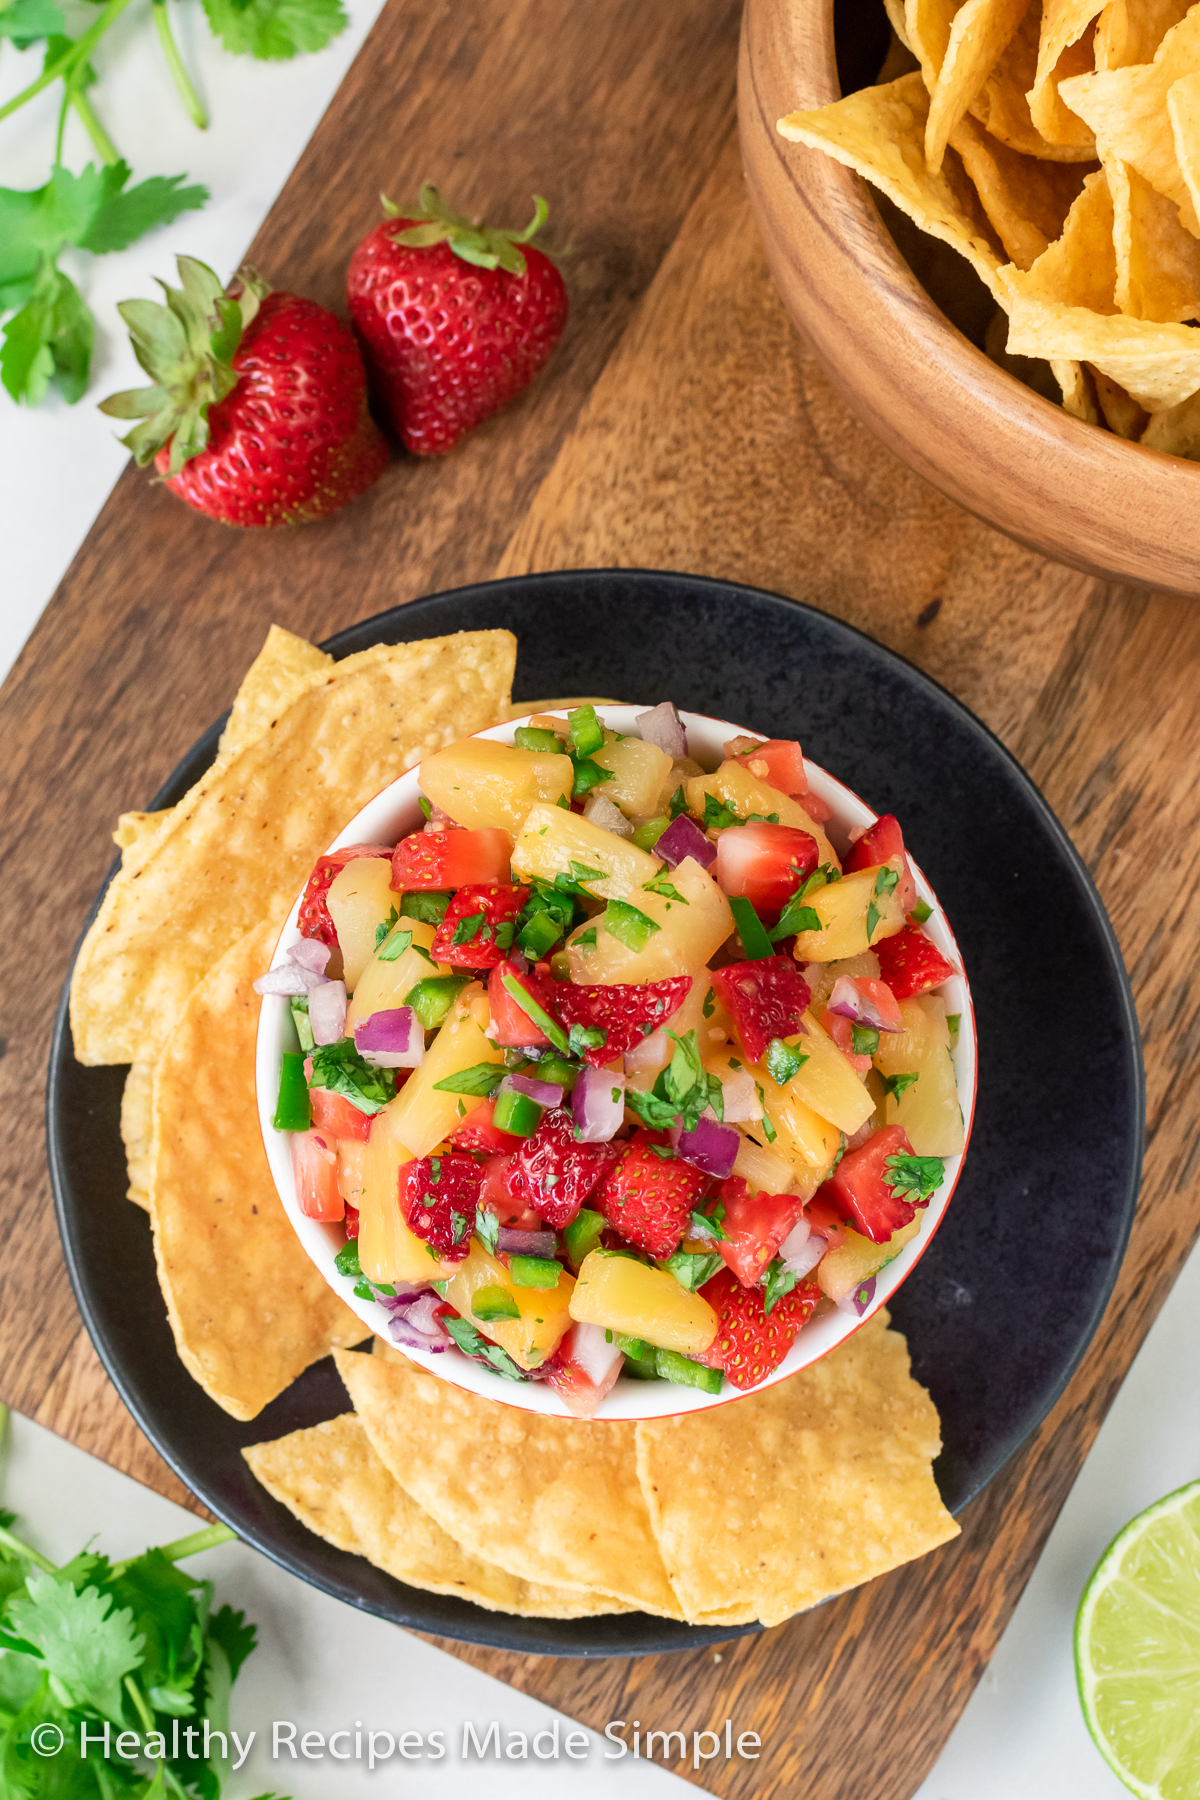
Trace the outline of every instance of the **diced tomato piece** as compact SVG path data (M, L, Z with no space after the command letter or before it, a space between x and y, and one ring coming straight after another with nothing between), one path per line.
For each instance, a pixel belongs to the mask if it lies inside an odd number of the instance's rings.
M734 758L759 779L790 796L804 796L809 786L800 744L793 740L769 740Z
M493 1124L494 1100L486 1100L463 1119L449 1134L449 1140L458 1150L487 1157L503 1156L515 1151L523 1140L519 1137L502 1130Z
M918 897L916 888L909 866L901 828L894 815L887 814L879 817L853 844L844 865L844 870L847 874L883 863L898 855L904 857L902 879L896 894L906 914L916 905Z
M328 891L334 879L348 862L363 857L391 857L391 846L364 844L344 848L319 857L306 885L298 916L298 928L303 936L313 938L334 948L338 947L337 933L327 906Z
M515 980L548 1013L554 1018L555 1012L551 981L543 976L536 967L522 974L515 962L506 959L492 969L488 982L488 1001L490 1013L490 1035L496 1044L506 1047L549 1047L550 1040L522 1009L505 985L505 977Z
M344 1096L319 1087L310 1089L310 1101L314 1126L335 1138L366 1141L370 1136L371 1117L363 1113Z
M748 898L762 917L773 923L800 884L816 869L819 858L818 844L811 834L796 828L756 821L722 831L717 841L717 879L725 894Z
M744 1180L733 1176L721 1185L720 1196L725 1208L724 1229L728 1237L717 1244L719 1252L743 1286L754 1287L761 1281L764 1271L802 1215L805 1202L799 1197L752 1190Z
M303 1216L326 1222L338 1221L344 1217L344 1203L338 1187L336 1150L332 1137L311 1129L305 1132L292 1134L292 1153L297 1202Z
M777 956L728 965L713 972L712 983L718 998L734 1018L748 1060L758 1062L772 1039L793 1035L801 1029L802 1016L811 999L811 990L790 958Z
M940 953L929 938L917 927L910 926L872 946L879 957L882 978L898 1001L906 1000L937 986L959 972Z
M478 1204L493 1213L501 1224L515 1229L537 1231L541 1226L541 1220L521 1195L514 1192L512 1185L515 1153L493 1155L483 1166L483 1175Z
M396 846L392 859L392 887L394 891L455 889L468 884L509 883L512 840L507 832L496 827L476 830L419 831L405 838Z
M515 922L530 893L528 888L496 883L484 884L474 883L461 888L455 893L434 935L432 954L436 961L474 969L492 968L504 960L515 932ZM507 943L496 941L505 936Z
M855 1053L853 1047L853 1022L844 1016L826 1011L821 1022L837 1047L844 1054L859 1078L864 1079L871 1066L872 1060L870 1055Z
M877 1131L858 1149L848 1152L814 1198L827 1200L854 1229L876 1243L884 1243L916 1217L917 1205L899 1196L904 1187L889 1176L886 1164L894 1155L913 1156L912 1146L903 1128L896 1124Z

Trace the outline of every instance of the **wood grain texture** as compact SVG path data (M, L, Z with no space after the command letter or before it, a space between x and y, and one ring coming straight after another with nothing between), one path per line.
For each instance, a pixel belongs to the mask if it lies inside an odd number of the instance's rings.
M814 1800L900 1800L918 1786L988 1660L1107 1407L1198 1229L1196 1007L1185 945L1200 933L1195 766L1200 753L1200 612L1187 600L1105 588L1014 544L937 494L860 424L787 319L750 220L731 127L729 9L695 0L656 65L673 117L655 128L686 145L667 173L635 286L606 288L601 248L586 344L549 370L541 387L443 464L396 464L376 503L269 544L202 528L168 497L128 478L119 486L0 699L10 939L33 926L39 951L0 1073L14 1126L3 1149L9 1256L0 1275L0 1395L165 1492L173 1478L134 1431L81 1336L54 1239L35 1116L16 1104L18 1082L43 1065L51 1002L84 908L109 855L106 834L119 807L143 801L189 741L226 704L270 617L317 634L439 581L589 563L664 566L734 576L809 600L901 650L973 705L1032 769L1087 858L1113 915L1136 986L1150 1069L1150 1137L1145 1194L1119 1289L1088 1355L1050 1421L964 1517L964 1537L921 1562L760 1637L685 1656L587 1665L444 1647L595 1726L621 1718L660 1730L734 1726L763 1736L761 1760L678 1770L721 1795L802 1794ZM347 129L405 142L385 89L372 95L368 72L433 26L419 0L394 0L258 240L259 261L318 292L325 252L309 226L318 196L352 155ZM606 133L609 161L596 203L599 215L641 180L641 117L575 123L542 154L588 158L587 132ZM590 58L630 69L664 24L613 4L608 20L622 41L590 40ZM543 38L512 82L553 89L574 18L545 11ZM412 105L432 133L457 75L433 46ZM497 0L472 16L504 45L510 11ZM512 90L494 105L524 117ZM571 225L583 242L591 213Z
M782 139L774 129L781 115L838 99L832 40L832 0L746 0L739 84L739 116L749 189L777 284L793 318L808 336L833 380L874 432L941 491L1018 540L1073 566L1105 577L1191 593L1200 592L1200 466L1125 441L1071 417L1003 372L960 334L920 286L885 229L867 183L827 155Z

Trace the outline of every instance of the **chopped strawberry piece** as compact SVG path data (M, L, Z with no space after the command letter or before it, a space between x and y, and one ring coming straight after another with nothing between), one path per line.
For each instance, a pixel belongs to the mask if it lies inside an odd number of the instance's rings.
M399 1177L399 1209L414 1234L430 1245L444 1261L462 1261L469 1253L483 1173L475 1159L458 1151L416 1159L402 1166Z
M893 814L880 816L854 843L844 865L844 873L849 873L879 865L898 855L903 857L903 874L897 896L906 914L916 905L918 896L908 863L901 827Z
M333 881L347 863L361 857L389 857L393 854L390 846L366 844L346 847L319 857L306 884L298 915L298 928L303 936L315 939L333 948L338 948L337 934L327 904L328 891Z
M559 1018L568 1029L573 1023L605 1032L604 1044L583 1052L584 1060L594 1067L601 1067L630 1050L652 1031L662 1025L682 1004L692 985L692 977L684 975L641 985L583 986L568 982L556 983L554 997Z
M359 1209L346 1201L345 1206L344 1224L347 1240L356 1240L359 1235Z
M364 1142L370 1137L371 1117L361 1112L349 1099L328 1089L318 1087L309 1090L313 1125L337 1138Z
M786 1037L801 1031L802 1016L811 1000L811 990L789 958L776 956L729 965L713 972L712 981L718 998L734 1018L748 1060L758 1062L772 1039Z
M484 1164L478 1204L494 1214L502 1225L519 1230L538 1230L542 1224L539 1217L521 1196L514 1194L512 1181L515 1153L492 1155Z
M879 958L882 978L898 1001L908 999L937 986L959 972L941 954L927 936L918 928L910 926L898 933L876 943L873 947Z
M666 1134L639 1129L622 1149L621 1158L611 1172L598 1198L599 1209L625 1240L659 1260L672 1254L678 1247L695 1206L709 1179L701 1170L671 1154L664 1159L655 1153L655 1147L668 1147Z
M835 1045L846 1057L857 1076L861 1079L865 1078L872 1065L871 1055L855 1054L853 1046L854 1023L845 1016L826 1011L822 1023Z
M720 1323L713 1343L700 1360L712 1367L721 1368L735 1386L745 1391L755 1387L779 1367L822 1296L816 1280L806 1279L776 1301L768 1315L764 1309L764 1289L744 1287L730 1270L725 1269L699 1290L716 1312Z
M505 984L507 978L524 989L543 1011L554 1018L557 1000L553 989L567 984L554 983L536 967L523 973L515 962L506 959L492 968L488 982L488 1000L490 1015L489 1035L499 1046L533 1048L549 1047L551 1041L523 1009Z
M739 762L760 780L790 796L804 796L809 786L800 744L793 740L768 740L736 756L733 760Z
M344 1215L344 1202L337 1184L337 1162L336 1147L332 1136L312 1129L292 1134L291 1146L297 1203L302 1216L328 1222L340 1220Z
M913 1149L903 1128L895 1124L876 1131L860 1148L847 1152L832 1175L820 1187L810 1206L820 1200L828 1201L855 1230L875 1243L884 1243L916 1217L918 1204L901 1197L906 1185L892 1176L886 1166L892 1156L913 1156Z
M575 1140L572 1114L563 1107L546 1113L534 1135L525 1141L515 1154L509 1185L514 1199L523 1200L544 1223L557 1230L569 1224L608 1171L620 1149L611 1143L582 1143Z
M478 1156L490 1157L511 1154L523 1140L498 1128L493 1123L494 1100L486 1100L463 1119L449 1134L449 1140L456 1149Z
M474 969L492 968L504 960L515 932L515 922L530 893L528 888L493 883L465 885L456 892L435 932L431 953L436 961Z
M818 1189L817 1193L808 1201L804 1209L804 1215L808 1219L812 1231L825 1238L829 1249L838 1248L846 1239L848 1227L840 1211L828 1197L822 1197L824 1189Z
M623 1353L610 1341L612 1333L606 1333L597 1325L575 1324L567 1333L550 1360L543 1366L545 1378L575 1418L592 1418L615 1383L624 1361Z
M762 822L754 822L722 831L717 841L717 879L725 894L748 898L758 913L772 923L800 885L816 868L820 858L817 843L810 833L796 828Z
M512 842L508 832L495 828L476 830L419 831L405 838L396 846L392 859L392 886L395 891L456 889L467 884L508 883Z
M727 1238L718 1242L717 1250L745 1288L759 1285L766 1268L804 1212L804 1201L796 1195L779 1195L752 1190L744 1180L734 1176L723 1183L719 1194L726 1210L723 1225Z

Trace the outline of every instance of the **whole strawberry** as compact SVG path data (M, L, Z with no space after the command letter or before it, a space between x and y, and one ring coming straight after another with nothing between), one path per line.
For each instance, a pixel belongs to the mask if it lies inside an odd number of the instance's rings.
M274 291L244 270L228 293L206 264L178 256L179 289L162 284L167 303L133 300L120 305L140 363L156 385L113 395L100 406L110 417L141 420L123 440L141 467L153 460L169 487L192 508L225 523L263 528L307 522L337 510L372 486L387 465L387 446L368 412L364 370L352 332L325 308L293 293Z
M347 279L348 305L379 393L406 448L419 455L437 455L450 450L460 438L526 388L551 355L563 331L569 309L566 288L552 260L529 242L548 216L545 201L535 197L535 217L522 233L476 225L445 207L435 187L425 185L416 206L401 209L384 200L389 217L364 239L351 258Z

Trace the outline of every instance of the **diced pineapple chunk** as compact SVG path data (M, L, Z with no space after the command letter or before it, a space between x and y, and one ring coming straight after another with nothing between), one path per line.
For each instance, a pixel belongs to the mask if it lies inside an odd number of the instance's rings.
M873 906L875 915L871 921L870 946L901 931L907 920L900 897L904 872L902 856L883 864L855 872L814 891L807 900L822 921L822 930L801 931L796 937L794 954L798 962L826 962L859 956L868 950L868 918ZM901 878L890 892L876 892L881 868Z
M459 1264L446 1289L445 1298L486 1337L499 1345L524 1369L538 1368L555 1349L572 1324L569 1306L576 1279L564 1269L555 1289L534 1289L512 1285L506 1265L488 1253L476 1238L466 1259ZM485 1287L502 1288L519 1309L520 1317L486 1321L475 1317L470 1303L473 1295Z
M829 864L840 871L841 863L821 826L812 820L801 804L770 785L758 779L742 764L727 759L714 773L695 777L687 782L685 791L690 811L700 820L704 817L706 792L745 821L752 813L767 817L777 815L777 823L807 831L818 843L818 863Z
M454 1265L442 1263L430 1247L410 1230L399 1209L399 1171L413 1156L399 1135L389 1107L374 1117L361 1165L362 1187L359 1202L359 1260L364 1273L373 1281L390 1284L400 1281L424 1284L446 1278Z
M429 956L436 928L428 922L403 917L373 954L356 984L348 1010L346 1032L352 1036L356 1025L379 1011L395 1009L405 1004L407 994L418 981L436 975L451 975L456 973L449 964L433 964ZM403 934L411 934L411 945L393 960L384 960L379 952L395 948L396 938Z
M678 974L700 972L734 928L728 902L716 883L690 856L672 870L663 872L663 881L681 897L646 890L645 884L630 893L627 904L634 906L653 926L640 949L621 939L608 930L604 915L577 930L567 943L571 979L586 984L653 982ZM595 931L595 944L590 941L590 932Z
M833 1123L817 1114L795 1091L795 1082L780 1088L762 1066L752 1069L756 1080L761 1085L766 1116L777 1135L770 1149L790 1162L793 1172L791 1190L809 1197L827 1176L841 1146L841 1131Z
M743 1135L733 1166L733 1175L747 1182L752 1189L773 1194L786 1194L792 1190L794 1175L793 1167L787 1160Z
M526 750L486 739L468 738L423 760L420 766L420 786L427 797L460 825L472 830L499 826L515 834L523 824L531 806L538 801L554 805L561 795L569 800L574 784L574 768L568 755Z
M613 779L604 783L597 790L629 816L651 814L673 766L670 756L656 745L634 737L608 743L591 758L599 767L612 771Z
M923 1215L919 1214L910 1224L902 1228L883 1244L877 1244L848 1227L843 1242L825 1254L816 1268L815 1277L823 1292L836 1302L848 1296L896 1257L898 1252L920 1232Z
M661 860L568 810L540 803L531 808L517 839L511 863L518 880L535 878L552 883L559 873L573 879L589 893L599 898L633 899L663 866ZM573 873L572 864L578 870L600 871L596 874Z
M853 979L880 979L880 960L874 951L864 951L861 955L818 965L818 972L812 983L810 1009L819 1016L823 1013L836 980L844 976Z
M376 928L398 912L402 897L391 889L391 862L383 857L358 857L345 864L328 889L327 904L338 938L347 990L352 993L376 946Z
M802 1017L807 1034L784 1040L808 1058L787 1087L823 1118L827 1119L848 1135L852 1135L875 1111L874 1101L844 1055L809 1011Z
M467 1115L482 1103L480 1097L435 1090L435 1083L481 1063L502 1064L504 1052L483 1033L490 1016L485 995L467 989L445 1021L421 1063L385 1110L397 1139L406 1145L412 1158L428 1155Z
M919 1078L897 1099L889 1094L885 1104L885 1123L903 1125L916 1155L945 1157L961 1153L965 1144L965 1130L951 1054L945 1004L939 995L923 995L899 1003L904 1031L882 1035L874 1064L885 1077L915 1072Z
M571 1317L578 1322L594 1324L687 1356L698 1356L710 1346L719 1327L716 1312L699 1294L688 1293L670 1273L650 1267L619 1252L596 1249L584 1257L570 1303Z

